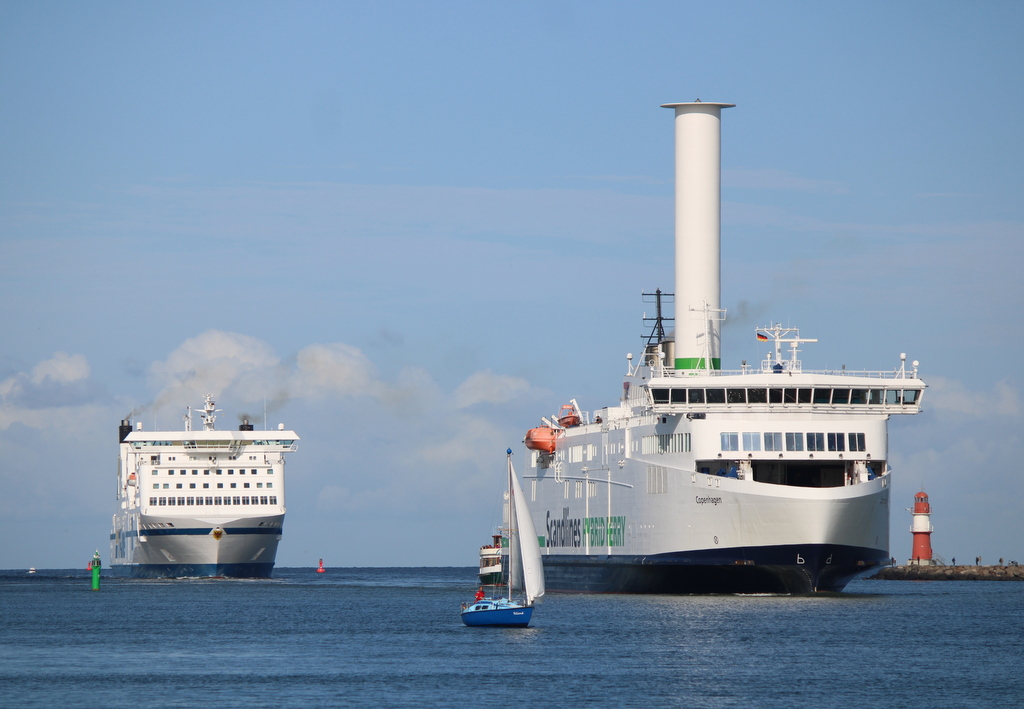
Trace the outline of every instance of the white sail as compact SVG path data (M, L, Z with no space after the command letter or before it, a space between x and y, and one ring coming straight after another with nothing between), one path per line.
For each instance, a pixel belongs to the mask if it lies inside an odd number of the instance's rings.
M532 520L525 497L512 465L511 456L508 461L512 492L510 510L514 511L515 523L513 528L518 530L519 548L524 585L528 606L542 598L545 592L543 569L538 538ZM510 547L510 553L514 553L514 547Z

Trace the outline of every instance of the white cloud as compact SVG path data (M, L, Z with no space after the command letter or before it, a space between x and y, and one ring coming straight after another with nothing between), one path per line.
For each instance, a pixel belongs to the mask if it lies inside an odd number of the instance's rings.
M80 354L70 355L64 352L56 352L53 358L38 363L32 370L30 378L33 384L38 385L49 379L57 383L69 383L88 378L90 372L90 368L85 357Z
M923 404L942 413L975 418L985 418L1019 416L1021 412L1019 393L1013 385L1005 379L995 383L991 392L968 388L962 381L932 375L928 380L929 387Z
M94 394L88 384L90 368L84 355L57 352L52 358L39 362L28 372L19 372L0 382L0 430L4 430L17 423L36 429L52 428L69 430L77 430L84 415L82 411L95 411Z
M298 352L296 369L289 379L288 391L292 396L316 398L329 395L356 396L367 394L380 396L375 367L360 349L341 343L311 345Z
M529 390L530 384L523 378L506 375L495 374L490 370L482 370L471 375L454 391L454 403L457 408L466 408L478 403L486 403L499 404L511 400Z
M247 375L259 374L255 379L264 380L263 392L272 382L267 378L279 362L269 345L254 337L236 333L210 330L189 339L169 354L166 360L154 362L149 371L161 389L151 408L158 409L165 405L181 406L184 402L197 401L208 392L216 396L241 380L251 381Z

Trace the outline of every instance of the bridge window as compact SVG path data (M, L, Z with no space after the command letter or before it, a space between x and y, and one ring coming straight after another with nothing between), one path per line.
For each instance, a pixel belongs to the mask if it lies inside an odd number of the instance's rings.
M769 397L769 403L783 403L784 393L784 389L771 389L768 391Z
M727 389L727 402L730 404L742 404L746 403L746 389Z
M764 451L782 451L782 432L764 432Z
M867 399L868 391L863 389L852 389L849 403L858 405L867 403Z
M828 451L845 451L844 442L844 437L842 433L827 433L828 443Z
M703 389L690 389L688 395L689 399L689 403L705 403L705 393Z
M850 390L846 389L833 389L832 404L850 404Z
M725 397L725 389L707 389L706 392L707 404L724 404L726 400Z
M823 388L817 388L813 390L813 404L829 404L831 399L831 389Z
M686 389L679 388L681 389L671 389L671 403L676 404L685 404L687 396Z

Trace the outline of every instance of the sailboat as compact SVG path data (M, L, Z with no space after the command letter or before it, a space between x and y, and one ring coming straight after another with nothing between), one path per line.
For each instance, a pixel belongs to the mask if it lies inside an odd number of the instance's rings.
M538 539L526 501L512 464L512 449L507 449L507 466L509 505L508 527L509 547L508 592L506 597L484 598L462 608L461 619L468 626L527 627L530 622L535 602L539 602L545 591L543 570ZM518 583L521 590L516 597Z

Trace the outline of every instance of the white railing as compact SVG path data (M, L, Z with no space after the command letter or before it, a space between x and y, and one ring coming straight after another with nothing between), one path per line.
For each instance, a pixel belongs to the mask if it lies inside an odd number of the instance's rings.
M650 367L652 377L678 378L682 379L696 377L745 376L752 375L777 374L781 377L792 372L787 368L780 372L773 372L753 367L749 367L738 370L678 370L671 367ZM861 378L884 379L909 379L908 373L899 370L879 371L840 369L806 370L792 371L793 374L802 374L857 377Z

